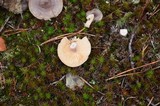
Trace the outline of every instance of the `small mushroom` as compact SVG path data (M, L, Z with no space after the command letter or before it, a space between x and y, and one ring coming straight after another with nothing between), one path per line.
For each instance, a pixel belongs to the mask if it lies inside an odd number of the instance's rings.
M126 29L120 29L120 32L119 30L120 35L125 36L127 36L128 32L128 30Z
M87 60L89 55L91 51L91 45L87 37L81 38L83 39L75 38L74 38L70 40L66 37L64 37L61 41L58 46L58 56L62 62L66 65L70 67L76 67L81 65Z
M6 49L5 41L1 36L0 38L0 52L7 50Z
M83 25L88 28L89 28L91 24L93 21L97 22L101 20L102 20L103 16L102 12L98 9L94 8L96 9L90 10L92 11L87 11L86 16L87 22Z
M29 9L32 14L37 18L39 19L50 20L50 18L57 17L61 12L63 8L63 0L29 0Z

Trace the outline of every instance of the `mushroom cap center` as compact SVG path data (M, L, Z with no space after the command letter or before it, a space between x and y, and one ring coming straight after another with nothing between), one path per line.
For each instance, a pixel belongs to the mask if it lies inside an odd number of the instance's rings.
M41 7L46 9L51 7L51 0L40 0L39 4Z
M70 45L70 49L74 51L76 51L77 45L77 43L76 42L72 42Z

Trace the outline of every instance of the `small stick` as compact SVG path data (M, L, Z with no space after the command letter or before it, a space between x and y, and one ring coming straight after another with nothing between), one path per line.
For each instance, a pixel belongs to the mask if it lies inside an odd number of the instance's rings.
M125 71L118 73L116 76L124 74L132 71L140 68L146 67L150 65L156 64L156 63L160 62L160 58L159 60L155 61L152 62L138 67L131 69L129 69Z
M80 79L90 87L93 89L95 89L92 85L87 82L84 78L80 77ZM96 91L102 95L106 95L100 91Z
M80 78L80 79L93 89L95 88L84 79L81 77Z
M160 11L160 9L158 9L160 7L160 4L158 4L158 6L156 8L153 12L152 15L148 19L149 19L155 15L156 14ZM158 10L157 9L158 9Z
M106 79L106 81L112 80L113 79L120 78L125 76L129 76L142 73L144 72L134 72L136 73L131 73L120 75L116 75L110 78Z
M155 97L152 97L147 106L151 106L150 105L152 102L154 98Z
M23 30L15 32L12 33L6 34L4 35L7 36L8 36L16 34L27 31L25 30L21 31Z
M66 36L69 37L71 37L77 34L79 34L86 28L82 28L82 29L76 32L72 33L63 34L50 39L40 44L40 46L41 46L47 43L57 40L61 39Z
M0 31L1 32L4 28L8 21L9 21L10 17L8 17L5 21L4 25L1 26Z
M10 33L18 31L26 31L30 29L26 29L20 28L19 29L7 30L2 33Z
M130 99L135 99L137 97L134 97L130 96L132 97L127 97L124 101L123 106L125 106L125 102Z
M160 62L160 58L159 60L146 64L135 68L129 69L125 71L121 72L114 76L110 78L106 79L106 81L112 80L113 79L122 77L136 74L142 73L144 72L140 72L125 74L127 73L140 68L146 67L150 65L156 64L156 63Z
M16 34L30 30L28 29L17 29L15 30L8 30L4 32L5 37L6 36L9 36L15 34Z
M60 38L70 34L74 34L72 33L68 33L66 34L60 35L50 39L40 44L40 46L41 46L47 43L57 40L61 39Z
M146 48L147 50L148 45L144 46L146 47L143 47L141 54L142 55L142 59L144 59L145 53Z
M131 68L134 68L134 62L132 61L133 55L132 48L132 44L135 34L136 33L132 33L131 36L128 47L129 51L129 57L131 65Z
M54 85L63 80L66 76L65 74L64 76L63 76L57 81L50 83L50 85Z
M150 2L152 2L150 0L146 0L146 2L142 8L141 14L140 17L142 20L144 12L149 3Z
M91 36L95 36L97 35L86 33L78 33L81 35L86 35Z

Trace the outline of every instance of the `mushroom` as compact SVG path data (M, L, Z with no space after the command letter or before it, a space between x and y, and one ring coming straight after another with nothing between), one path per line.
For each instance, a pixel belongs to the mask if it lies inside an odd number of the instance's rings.
M102 12L98 9L94 8L96 9L92 9L91 11L87 11L86 16L87 22L83 25L88 28L89 28L91 24L93 21L97 22L101 20L102 20L103 16Z
M0 52L7 50L6 49L5 41L1 36L0 38Z
M64 37L61 41L58 46L58 56L62 62L66 65L70 67L76 67L81 65L87 60L89 55L91 51L91 45L87 37L81 38L83 39L75 38L74 38L70 40L66 37Z
M50 20L50 18L57 17L61 12L63 8L63 0L29 0L29 9L32 14L37 18L39 19Z
M128 32L128 30L126 29L120 29L120 32L119 30L120 35L125 36L127 36Z

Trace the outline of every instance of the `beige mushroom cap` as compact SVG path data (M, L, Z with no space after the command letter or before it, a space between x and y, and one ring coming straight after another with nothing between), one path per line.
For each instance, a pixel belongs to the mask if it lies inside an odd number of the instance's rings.
M75 38L71 40L68 40L67 37L64 37L61 41L58 46L58 55L61 61L66 65L70 67L76 67L81 65L87 60L89 55L91 52L91 45L87 37L81 38L83 39Z
M63 8L63 0L29 0L29 9L32 14L37 18L39 19L50 20L50 18L57 17L61 12Z
M7 50L6 49L6 47L4 39L1 37L0 38L0 52L3 51Z

